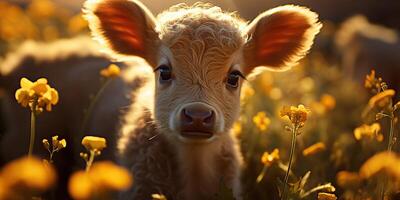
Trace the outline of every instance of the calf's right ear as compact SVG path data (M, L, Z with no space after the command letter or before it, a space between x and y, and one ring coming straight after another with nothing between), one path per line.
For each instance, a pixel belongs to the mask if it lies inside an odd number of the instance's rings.
M258 67L275 71L279 71L288 69L298 62L301 58L305 56L312 45L315 35L319 32L321 25L318 21L318 15L315 13L304 7L290 5L286 5L269 10L259 15L253 22L248 25L246 32L249 38L244 48L244 72L248 74Z
M84 5L85 18L87 19L92 35L114 58L123 59L132 56L138 56L144 58L150 65L154 66L157 62L157 56L160 40L155 30L156 20L150 11L141 3L135 0L87 0Z

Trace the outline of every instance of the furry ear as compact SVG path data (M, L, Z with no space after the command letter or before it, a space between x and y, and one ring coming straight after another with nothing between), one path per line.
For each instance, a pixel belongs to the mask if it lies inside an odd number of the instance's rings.
M87 19L93 37L98 41L114 56L119 59L131 56L139 56L145 59L149 64L154 65L156 63L157 53L160 41L158 35L155 31L156 21L151 12L141 3L135 0L87 0L84 5L85 18Z
M318 15L306 8L292 5L286 5L269 10L261 14L250 24L249 24L246 32L249 38L244 47L244 62L245 66L244 71L247 74L257 67L265 67L270 70L276 71L285 70L296 64L302 57L306 55L312 44L315 36L319 31L322 25L318 21Z

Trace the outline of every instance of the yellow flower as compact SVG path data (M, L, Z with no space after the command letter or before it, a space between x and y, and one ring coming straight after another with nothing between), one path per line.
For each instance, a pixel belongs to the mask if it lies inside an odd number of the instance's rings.
M391 89L388 89L384 91L377 94L370 98L368 105L372 108L374 107L378 107L383 108L387 106L390 102L390 101L395 94L395 90Z
M0 176L0 199L7 199L9 195L8 193L8 189L4 182L1 178Z
M259 112L253 117L253 121L256 126L262 131L265 131L267 129L271 122L269 118L267 117L265 112Z
M55 14L57 9L56 6L53 1L49 0L33 0L29 6L27 10L28 14L40 20L41 19L48 18L54 15Z
M20 82L21 89L22 88L31 90L30 94L33 95L33 94L42 95L47 91L47 79L43 78L38 79L36 82L32 82L28 79L26 78L22 78Z
M101 137L91 136L85 136L82 140L82 144L86 149L91 150L96 150L100 151L106 147L106 139Z
M345 171L341 171L336 174L336 177L337 183L340 187L345 188L356 188L360 185L362 180L358 174L358 173L351 172Z
M82 14L77 14L70 19L68 23L68 31L71 35L75 35L82 31L87 29L88 25L87 21L83 18Z
M5 184L9 189L22 190L28 193L35 192L39 191L42 192L50 188L56 181L56 174L54 169L50 165L46 165L40 160L36 158L32 157L25 157L17 160L13 161L5 166L1 171L1 176Z
M267 166L271 166L272 164L280 159L279 150L280 149L275 148L271 153L265 152L263 154L261 158L261 162L265 165Z
M307 119L308 114L310 113L309 109L305 108L304 105L299 104L298 107L292 106L289 107L285 106L283 108L280 112L280 116L283 117L288 117L289 119L294 125L299 126L303 126L305 122Z
M269 92L273 85L274 79L274 78L271 73L267 72L263 72L260 76L259 81L260 81L259 85L260 83L261 88L263 88L263 89L266 93L270 93Z
M28 107L28 104L32 111L41 112L44 107L47 111L51 111L51 106L58 104L58 92L53 88L48 85L47 79L41 78L34 82L32 82L26 78L22 78L20 81L21 88L16 91L15 95L16 101L24 107Z
M23 107L27 107L31 99L30 95L30 91L22 88L20 89L18 89L15 94L15 97L18 103L22 105Z
M242 91L241 94L241 100L243 101L253 96L255 92L254 90L249 84L245 83L246 84L243 84L241 91Z
M237 137L239 137L242 131L242 126L240 122L235 122L233 125L233 126L232 130L234 135Z
M323 94L320 101L321 103L325 108L327 110L331 110L335 107L336 103L336 101L334 97L328 94L324 94L324 96Z
M302 154L305 156L313 155L326 149L326 147L324 143L320 142L319 142L317 143L316 143L308 147L302 151Z
M313 78L309 77L304 77L306 78L301 79L298 84L298 89L302 92L307 93L312 91L315 87L315 80L314 82Z
M370 89L375 88L378 86L376 85L377 83L376 79L377 80L375 76L375 70L371 70L370 74L368 75L366 75L365 82L364 84L365 88ZM380 87L379 84L378 87Z
M120 69L117 65L113 64L110 64L107 68L100 71L100 73L103 77L110 78L118 77L120 74Z
M92 199L95 197L100 197L109 193L110 192L124 190L128 188L132 185L133 180L131 175L127 170L116 165L111 162L106 161L96 163L92 166L91 170L87 172L79 171L73 174L70 179L69 184L69 191L71 195L74 199Z
M58 136L56 135L52 137L52 143L53 147L58 146L59 141L58 140Z
M379 123L374 123L371 125L367 125L365 124L361 126L356 128L354 131L354 136L356 139L357 140L361 140L362 138L375 139L380 142L383 141L383 136L380 132L381 128Z
M107 188L113 190L122 190L127 188L131 186L132 182L132 178L130 174L127 170L116 165L108 161L102 161L104 162L99 162L94 164L90 171L91 174L93 174L92 180L95 185L102 188Z
M65 139L59 140L58 141L58 136L56 135L57 136L53 136L52 139L52 145L54 149L59 150L65 148L67 144L66 145L66 141Z
M57 148L60 149L65 148L67 144L66 145L66 141L67 140L63 139L59 141Z
M391 152L382 152L377 154L376 154L367 160L361 167L359 171L360 177L366 179L378 174L378 173L382 172L386 174L395 179L400 180L400 158L396 156L397 155Z
M48 140L47 139L43 139L42 141L43 145L45 148L45 149L50 150L50 144Z
M167 199L164 195L160 194L152 194L152 199L155 200L167 200Z
M41 107L45 107L47 111L51 111L52 109L52 105L54 105L58 103L58 93L54 88L50 88L46 91L47 92L43 94L42 98L39 98L38 103L39 106Z
M276 87L272 88L269 92L269 97L274 100L278 100L282 98L282 90L280 88Z
M335 194L321 192L319 193L318 194L318 200L336 200L337 198Z
M92 185L90 177L86 172L82 171L78 171L71 175L69 182L69 186L68 187L70 195L75 199L78 200L90 199L93 191L95 190L93 185Z

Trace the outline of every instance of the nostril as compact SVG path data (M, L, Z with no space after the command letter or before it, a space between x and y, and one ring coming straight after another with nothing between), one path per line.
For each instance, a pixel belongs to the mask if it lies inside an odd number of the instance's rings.
M183 109L182 113L182 117L184 121L189 123L193 121L192 117L191 117L189 112L185 109Z
M203 123L207 125L211 124L215 121L214 120L215 115L213 111L209 111L209 112L206 118L204 118Z

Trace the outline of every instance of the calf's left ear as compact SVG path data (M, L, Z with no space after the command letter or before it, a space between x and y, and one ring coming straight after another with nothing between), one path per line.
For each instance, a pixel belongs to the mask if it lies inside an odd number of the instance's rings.
M262 67L274 71L282 71L288 69L297 63L301 58L305 56L312 45L315 36L319 31L322 26L318 21L318 15L306 8L298 6L286 5L269 10L259 15L253 22L248 25L246 32L249 38L245 45L243 50L244 62L244 70L245 74L249 74L255 67Z
M85 17L88 21L91 32L93 36L114 58L123 59L133 56L138 56L144 58L149 64L154 66L156 63L158 50L160 43L159 37L155 30L156 20L152 13L141 3L136 0L87 0L84 5L84 9Z

